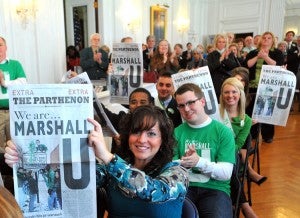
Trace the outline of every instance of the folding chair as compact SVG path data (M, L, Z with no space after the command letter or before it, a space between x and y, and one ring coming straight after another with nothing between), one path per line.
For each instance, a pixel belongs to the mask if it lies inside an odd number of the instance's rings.
M246 159L250 160L250 156L253 156L252 159L251 165L254 170L255 168L255 163L257 166L256 165L257 171L257 173L260 174L260 153L259 149L261 130L261 124L259 123L257 124L257 128L256 137L252 140L251 138L249 146L247 149L247 152ZM252 202L251 187L252 180L248 174L248 169L244 178L247 178L247 193L249 205L252 206ZM252 141L254 141L253 147L252 145Z
M249 178L248 177L248 162L251 151L251 134L249 134L245 142L247 152L246 153L245 161L243 164L242 159L242 157L240 153L237 154L236 159L236 165L234 168L233 172L233 176L235 176L238 182L237 181L235 185L239 185L238 189L238 193L234 203L235 208L234 209L234 217L237 218L239 217L240 211L240 204L241 196L246 194L242 193L243 191L244 193L244 189L245 179ZM249 189L247 194L249 199Z

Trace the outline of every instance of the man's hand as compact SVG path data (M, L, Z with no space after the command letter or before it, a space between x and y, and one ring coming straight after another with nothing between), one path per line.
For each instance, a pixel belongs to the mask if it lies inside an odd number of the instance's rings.
M188 150L186 151L185 156L181 158L181 165L187 168L195 167L197 164L200 158L196 151L194 146L189 146Z

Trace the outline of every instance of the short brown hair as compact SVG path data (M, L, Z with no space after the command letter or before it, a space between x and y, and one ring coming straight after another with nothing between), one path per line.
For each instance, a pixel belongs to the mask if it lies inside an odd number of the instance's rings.
M176 95L181 95L188 91L191 91L195 93L195 94L198 98L202 98L204 97L204 93L203 92L199 86L193 83L188 83L181 85L176 91L174 95L175 95L176 98Z

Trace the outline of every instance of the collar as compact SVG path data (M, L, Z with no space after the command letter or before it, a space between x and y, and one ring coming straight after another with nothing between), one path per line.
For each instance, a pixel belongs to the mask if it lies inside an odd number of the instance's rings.
M193 125L189 123L187 123L190 127L195 128L201 128L209 125L212 121L213 120L209 117L208 116L207 120L202 123L198 125Z
M9 58L5 58L1 63L0 61L0 64L4 64L8 62L9 62Z
M169 97L169 98L163 101L160 101L162 105L166 108L168 106L172 99L172 96Z
M221 49L223 50L216 49L221 55L225 50L225 48Z

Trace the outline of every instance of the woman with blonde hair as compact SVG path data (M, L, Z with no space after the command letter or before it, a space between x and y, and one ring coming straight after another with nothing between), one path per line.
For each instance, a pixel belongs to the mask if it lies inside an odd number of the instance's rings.
M263 33L256 49L249 52L246 57L245 62L246 65L249 70L249 80L250 82L249 87L249 91L252 96L252 100L249 105L247 109L247 114L251 115L253 110L255 97L256 97L257 89L259 81L261 70L263 65L270 65L283 66L284 62L284 58L283 54L279 49L275 48L275 37L273 33L268 31ZM268 124L261 124L261 133L264 143L272 143L275 132L274 125ZM251 132L253 138L256 138L258 134L257 125L253 125Z
M233 54L231 50L228 47L227 39L226 35L221 34L217 34L214 39L214 44L215 50L212 52L208 54L207 59L208 66L210 71L213 83L215 90L217 96L220 96L220 91L222 84L225 80L231 76L231 70L236 67L240 66L241 65L237 64L236 59Z
M247 145L247 139L250 133L250 129L252 124L252 119L245 113L245 109L246 97L244 91L244 86L241 81L234 77L226 79L222 85L220 99L220 113L223 123L231 129L234 135L237 154L238 153L242 154L241 155L242 162L245 162L245 157ZM253 218L257 217L255 213L247 201L244 190L240 190L240 198L239 203L241 206L242 211L246 218ZM248 164L249 175L252 180L260 184L268 178L260 175L255 172L251 167L249 163ZM239 188L238 184L239 184L235 177L232 177L231 182L231 197L234 203L236 199L239 192L238 189ZM235 205L236 207L239 205Z

